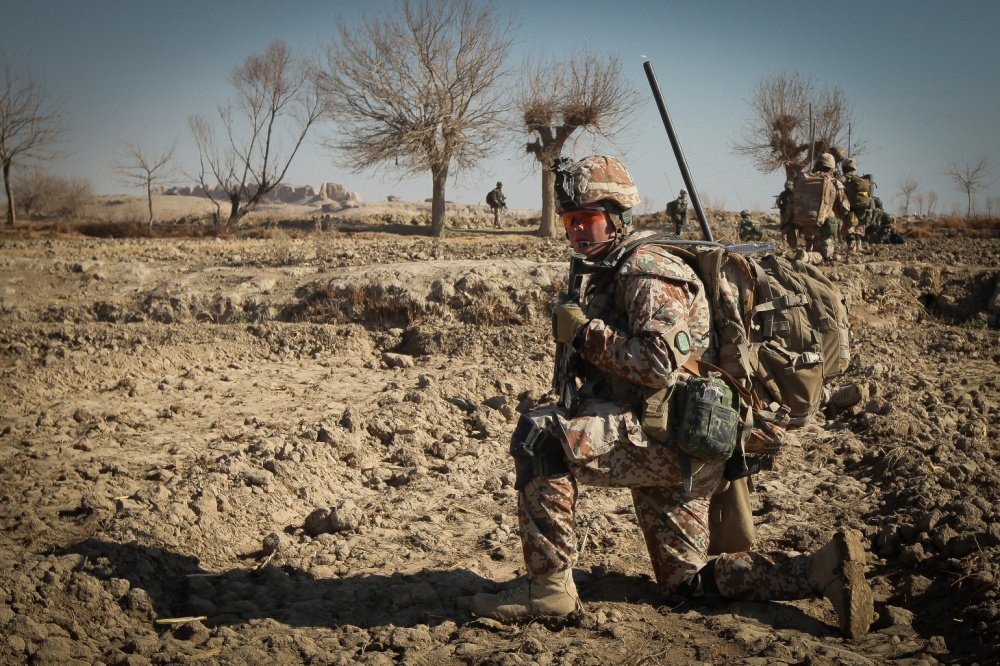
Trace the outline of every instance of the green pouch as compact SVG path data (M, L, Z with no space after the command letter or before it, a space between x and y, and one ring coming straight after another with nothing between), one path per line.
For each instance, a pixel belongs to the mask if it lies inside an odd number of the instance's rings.
M695 377L683 385L683 394L674 402L677 412L674 421L676 425L676 440L679 448L693 458L709 461L728 460L736 446L739 435L738 397L717 373L709 373L708 377Z
M837 238L839 234L841 223L839 219L835 217L828 217L820 227L820 236L828 238Z

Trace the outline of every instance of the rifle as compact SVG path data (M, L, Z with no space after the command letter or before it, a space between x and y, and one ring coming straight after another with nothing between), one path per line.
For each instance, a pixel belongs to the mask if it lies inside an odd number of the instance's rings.
M568 410L570 414L574 414L578 401L578 395L576 361L576 354L572 346L558 341L556 347L552 388L558 397L558 403ZM581 254L574 254L571 259L566 291L560 294L559 299L560 305L571 302L580 303L583 275L595 272L597 267L587 261L585 256Z

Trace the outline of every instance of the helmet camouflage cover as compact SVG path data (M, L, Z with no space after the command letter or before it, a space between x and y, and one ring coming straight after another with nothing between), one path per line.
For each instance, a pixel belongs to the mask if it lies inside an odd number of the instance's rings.
M847 170L857 170L857 164L855 160L850 157L842 162L842 169L846 171Z
M837 161L842 161L847 154L843 146L838 145L834 145L829 151Z
M831 170L835 168L836 164L835 159L833 155L829 153L822 153L817 161L817 166L822 166Z
M641 201L636 185L628 169L617 158L599 155L592 155L575 162L565 170L566 175L572 176L573 203L579 207L600 202L613 202L622 211L631 209ZM563 211L570 209L560 196L559 208Z

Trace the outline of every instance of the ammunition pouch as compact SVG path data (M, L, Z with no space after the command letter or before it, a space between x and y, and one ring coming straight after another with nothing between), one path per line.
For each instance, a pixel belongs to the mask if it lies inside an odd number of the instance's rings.
M839 235L841 224L840 220L835 217L827 217L820 227L820 236L823 238L837 238Z
M694 377L685 382L678 382L673 390L682 392L675 401L677 408L676 441L681 451L697 459L709 461L722 461L730 458L739 441L741 433L739 416L740 398L717 373L709 373L708 377Z
M641 421L643 431L652 439L663 441L667 439L669 432L671 399L674 387L668 387L656 391L646 397Z
M515 490L522 490L533 478L560 476L569 473L569 467L560 441L544 430L538 427L529 419L522 415L512 436L509 450L515 464Z

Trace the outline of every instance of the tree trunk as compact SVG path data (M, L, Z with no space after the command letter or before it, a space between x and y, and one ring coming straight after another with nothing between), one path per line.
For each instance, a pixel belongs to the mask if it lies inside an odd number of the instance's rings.
M149 229L152 230L153 224L153 216L152 187L151 182L147 181L147 193L148 207L149 217L148 221Z
M10 173L11 163L6 161L3 165L3 173L5 194L7 199L7 225L12 227L15 223L14 199L10 181Z
M445 224L445 200L446 184L448 171L446 166L444 169L432 170L432 197L431 220L431 234L435 237L444 237L446 229Z
M230 212L229 217L226 223L227 227L236 223L242 216L240 210L240 196L238 192L234 193L230 193L228 196L230 203Z
M538 235L544 238L554 238L557 234L557 221L556 208L554 194L554 186L555 174L545 167L542 171L542 184L541 199L542 203L541 214L541 220Z

